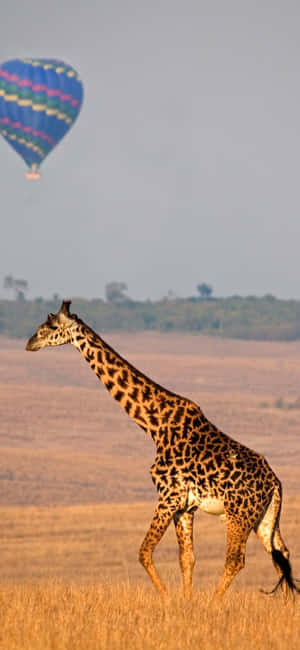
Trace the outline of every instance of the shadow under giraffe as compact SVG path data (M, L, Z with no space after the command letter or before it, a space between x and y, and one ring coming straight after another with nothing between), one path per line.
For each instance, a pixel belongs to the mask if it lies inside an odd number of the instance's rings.
M151 437L156 447L156 458L150 470L159 498L150 527L140 548L139 558L156 588L162 595L166 595L166 589L153 562L152 554L173 518L179 547L179 557L183 580L184 595L190 598L192 589L192 576L195 561L193 547L193 524L194 514L197 509L223 517L226 521L227 545L224 571L215 591L215 598L222 596L236 575L244 567L246 543L251 530L255 532L270 556L278 575L278 581L271 593L281 586L286 594L298 591L292 576L289 554L280 533L279 525L282 497L280 482L263 456L248 448L223 433L207 419L199 406L189 399L176 394L164 388L143 374L121 356L75 314L70 313L70 301L64 300L57 314L49 314L47 319L29 340L26 349L34 352L42 348L70 343L78 350L114 398L134 421Z

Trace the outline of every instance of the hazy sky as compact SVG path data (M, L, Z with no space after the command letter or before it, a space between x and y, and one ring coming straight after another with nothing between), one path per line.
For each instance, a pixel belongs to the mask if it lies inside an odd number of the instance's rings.
M81 2L62 0L9 0L1 10L0 39L0 62L17 56L56 57L72 64L80 72L85 88L84 106L75 126L43 164L41 182L25 181L25 164L1 137L0 146L1 201L0 296L4 297L3 276L8 273L28 279L32 295L102 297L107 281L125 280L131 298L161 298L171 288L178 296L193 295L199 282L212 283L216 295L272 293L281 297L300 297L300 37L300 4L291 0L104 0Z

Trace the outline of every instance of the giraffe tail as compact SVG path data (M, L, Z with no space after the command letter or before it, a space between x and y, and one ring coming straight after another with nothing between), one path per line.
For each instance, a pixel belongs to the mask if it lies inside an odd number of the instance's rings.
M289 552L282 539L279 528L279 523L282 501L282 494L281 485L278 481L278 484L275 488L269 506L271 530L270 531L271 534L270 539L271 547L270 549L273 563L280 577L274 588L270 591L264 591L264 593L273 594L281 587L287 597L290 594L300 593L300 588L297 587L295 583L300 581L293 578L291 564L289 560ZM266 514L268 517L268 512Z
M289 559L285 557L281 551L274 548L272 551L272 555L273 563L277 566L281 573L281 576L274 588L270 591L265 593L272 594L276 592L278 588L286 586L288 591L289 592L294 595L295 592L300 594L300 589L296 586L295 582L299 582L299 580L294 579L292 575L292 568Z

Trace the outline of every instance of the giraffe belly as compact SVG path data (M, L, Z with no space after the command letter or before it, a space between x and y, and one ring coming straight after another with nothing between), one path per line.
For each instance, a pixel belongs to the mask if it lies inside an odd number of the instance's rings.
M204 496L200 494L198 490L194 485L190 485L188 492L188 509L195 507L199 508L203 511L207 513L212 514L219 516L225 515L224 504L223 500L212 495L207 494Z
M224 506L224 502L220 499L213 497L207 496L209 497L202 498L200 501L199 508L205 512L211 514L220 516L225 514Z

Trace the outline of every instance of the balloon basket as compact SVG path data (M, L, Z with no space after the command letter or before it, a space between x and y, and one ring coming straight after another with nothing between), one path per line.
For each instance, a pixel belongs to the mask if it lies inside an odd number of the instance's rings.
M25 174L25 175L28 180L36 180L40 179L41 175L39 171L32 169Z

